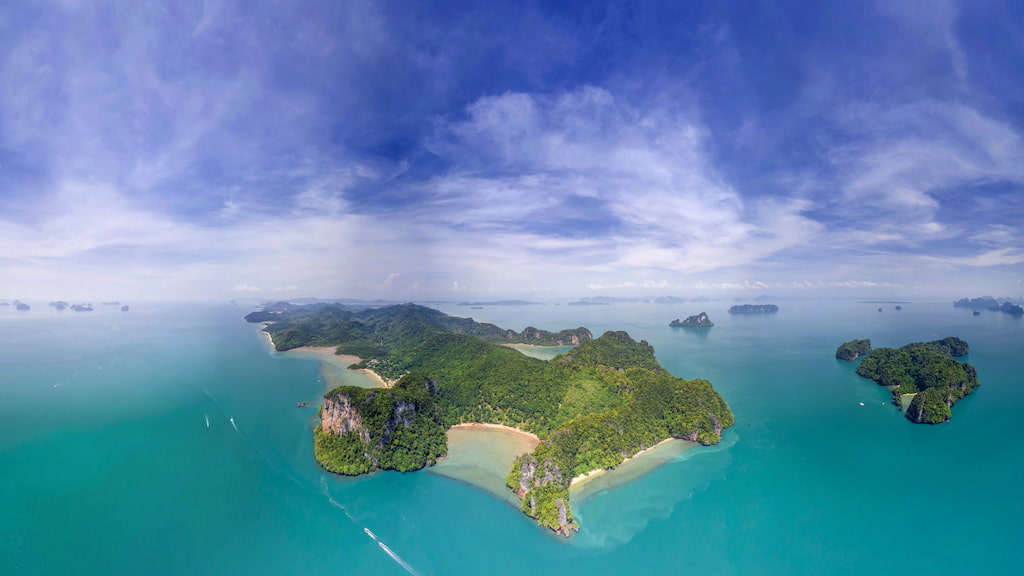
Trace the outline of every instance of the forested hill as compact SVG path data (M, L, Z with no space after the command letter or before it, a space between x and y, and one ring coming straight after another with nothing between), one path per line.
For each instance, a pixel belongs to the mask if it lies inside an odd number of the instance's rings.
M899 403L901 395L909 394L915 395L905 414L907 418L916 423L939 424L950 420L952 406L979 386L976 369L971 364L953 359L969 353L969 343L955 337L948 337L941 340L921 343L912 343L896 349L888 348L878 348L871 351L861 362L857 368L857 374L873 380L880 385L891 387L894 403Z
M504 424L537 434L543 441L533 453L518 459L508 477L508 484L523 500L523 511L551 529L564 534L576 526L569 505L568 489L573 476L617 465L638 452L672 436L712 445L720 440L722 430L733 424L733 416L724 400L707 381L675 378L658 363L653 348L645 341L636 342L626 332L608 332L594 340L584 327L553 334L529 328L521 334L465 319L451 318L435 310L411 304L356 312L333 306L295 310L273 315L278 322L267 327L281 350L304 344L337 345L339 352L363 355L365 364L393 379L401 378L392 389L373 391L343 387L328 392L322 412L323 422L314 435L316 459L329 470L352 475L380 468L412 470L431 464L446 453L438 437L446 428L465 421ZM575 336L579 346L546 362L493 343L545 339ZM249 317L261 322L266 316L256 314Z
M520 332L501 328L493 324L477 322L470 318L452 317L438 310L413 304L402 304L377 308L356 310L340 305L279 306L272 311L253 312L244 318L250 322L274 322L264 329L272 336L278 352L302 346L338 346L340 354L352 354L367 358L378 358L384 355L401 355L435 335L445 333L470 335L494 344L524 343L536 345L566 346L575 345L594 338L587 328L566 329L556 333L529 327Z

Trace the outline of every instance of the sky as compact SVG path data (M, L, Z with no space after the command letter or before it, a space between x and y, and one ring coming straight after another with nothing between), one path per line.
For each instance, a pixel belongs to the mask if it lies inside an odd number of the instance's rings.
M751 297L760 294L838 298L945 298L1024 295L1024 3L992 1L507 2L154 0L150 1L17 0L0 4L0 299L218 300L235 298L550 299L607 296Z

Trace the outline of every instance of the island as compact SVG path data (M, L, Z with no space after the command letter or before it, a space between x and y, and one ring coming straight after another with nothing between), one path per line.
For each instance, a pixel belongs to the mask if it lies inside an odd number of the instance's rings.
M704 328L713 327L714 323L709 318L706 312L702 312L697 315L689 316L682 322L678 319L673 320L669 325L672 327L693 327Z
M473 306L477 307L488 306L519 306L542 305L542 303L522 300L501 300L499 301L465 302L459 302L457 306Z
M48 304L53 307L58 311L62 311L67 308L70 304L65 301L53 301Z
M31 308L31 306L19 300L14 300L13 303L17 311L29 311Z
M267 315L261 310L245 317L254 322L274 321L265 327L278 351L304 345L337 346L338 353L359 355L363 360L352 367L373 369L388 382L385 388L338 387L328 392L320 409L321 424L314 428L314 455L324 469L349 476L386 468L408 472L434 464L447 454L446 429L459 424L478 423L505 426L534 434L541 440L534 450L511 462L506 484L521 500L521 510L546 527L566 536L579 527L570 507L569 486L575 478L612 467L667 439L676 438L707 444L720 442L722 430L735 423L727 404L706 380L688 380L670 375L656 360L652 345L634 340L625 332L610 331L595 339L585 327L553 332L530 328L517 332L411 304L356 311L337 306L303 307ZM545 362L498 344L514 342L572 344L576 347Z
M130 310L130 307L127 305L122 305L120 309L122 312L126 312Z
M853 340L840 345L836 352L835 357L842 360L853 361L870 353L872 349L870 339L864 339L862 340Z
M70 306L71 310L78 312L89 312L93 311L92 304L88 303L83 304L77 304Z
M778 306L773 304L745 304L743 305L733 305L727 312L731 314L754 314L775 313L779 311Z
M1024 308L1006 299L1001 305L995 298L988 296L982 297L971 299L965 298L955 301L953 305L957 308L967 308L975 311L982 310L987 310L1005 313L1014 316L1024 316Z
M976 370L971 364L953 359L967 354L970 350L967 342L955 337L949 337L929 342L908 344L897 349L887 348L876 348L864 357L857 368L857 374L889 388L896 405L901 405L904 397L913 398L904 415L912 422L934 424L948 422L951 417L951 406L980 386Z

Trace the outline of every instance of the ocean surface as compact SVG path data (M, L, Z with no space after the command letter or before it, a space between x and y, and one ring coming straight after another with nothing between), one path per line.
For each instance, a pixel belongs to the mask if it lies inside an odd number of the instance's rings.
M782 301L778 315L729 316L726 301L694 305L625 304L608 306L442 307L445 311L519 330L528 325L553 330L584 325L596 333L620 329L652 343L662 364L678 377L709 379L730 405L737 419L720 444L663 455L657 467L636 477L598 483L573 502L583 531L569 540L539 528L504 499L434 472L382 473L352 479L324 474L313 461L310 431L324 383L316 360L270 352L257 327L241 320L250 309L228 305L133 305L130 313L102 307L91 313L58 312L37 302L29 313L0 306L0 574L218 574L276 575L289 574L632 574L1018 574L1022 572L1024 448L1024 321L1000 313L955 310L950 302L893 304ZM840 342L869 337L877 348L951 336L967 339L983 386L954 407L952 422L938 426L912 425L891 405L888 391L854 374L855 365L832 357ZM710 329L671 329L668 321L705 311L717 325Z

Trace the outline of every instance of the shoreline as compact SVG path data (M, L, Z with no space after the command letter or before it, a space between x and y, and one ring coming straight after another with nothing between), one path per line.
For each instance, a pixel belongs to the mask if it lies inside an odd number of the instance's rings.
M457 481L481 490L518 510L520 506L520 498L506 486L506 480L515 458L522 454L532 452L541 441L534 434L509 426L484 423L461 423L447 429L448 454L434 466L427 468L430 473Z
M591 470L590 472L574 477L570 483L570 488L579 486L611 470L606 467L601 469ZM632 461L646 453L670 442L678 439L670 437L659 442L654 445L639 451L630 457L626 458L613 469L617 469L627 463Z
M304 346L277 353L286 356L316 360L319 364L320 368L319 372L324 385L325 392L339 386L352 385L367 388L390 388L393 383L386 380L375 372L369 369L350 370L349 366L360 362L364 359L354 355L336 354L337 346ZM364 385L358 381L364 378L371 381L374 385ZM354 375L355 381L351 380Z
M541 439L534 434L521 429L505 425L477 422L469 422L467 423L462 423L451 426L449 429L461 429L470 430L489 429L504 430L510 432L517 433L539 444Z

